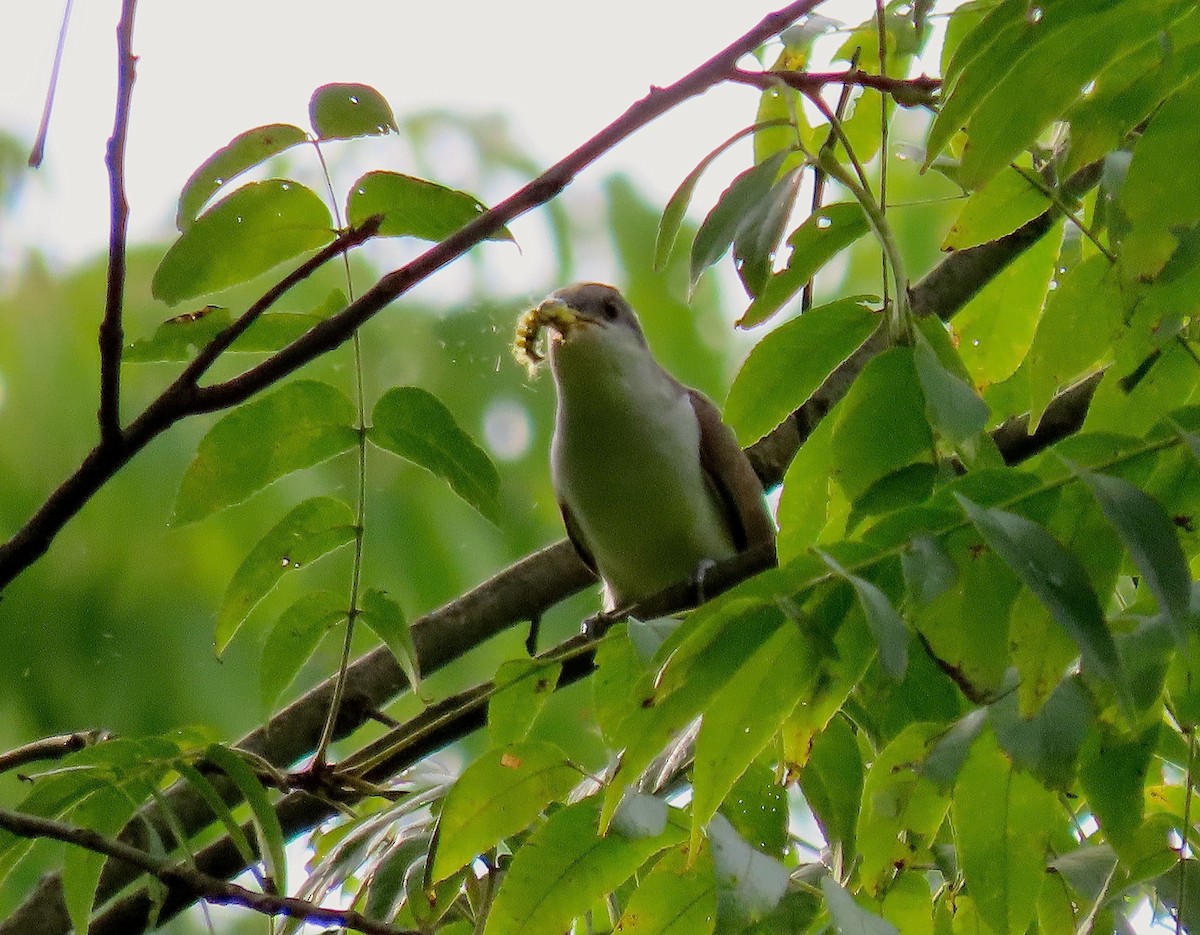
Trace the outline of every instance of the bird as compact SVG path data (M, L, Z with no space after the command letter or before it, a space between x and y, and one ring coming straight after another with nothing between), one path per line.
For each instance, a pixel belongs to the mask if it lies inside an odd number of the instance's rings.
M521 317L514 351L532 370L547 357L558 395L550 457L552 482L568 536L581 558L603 581L605 612L628 607L672 585L691 580L702 596L703 573L714 563L756 546L774 546L775 529L758 476L713 402L702 393L679 382L655 360L634 309L614 286L587 281L559 289ZM550 332L545 356L536 351L541 330Z

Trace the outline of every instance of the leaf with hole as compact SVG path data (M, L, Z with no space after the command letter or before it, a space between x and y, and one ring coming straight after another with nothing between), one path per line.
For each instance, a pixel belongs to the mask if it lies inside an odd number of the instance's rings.
M379 92L370 86L354 83L331 83L319 87L310 98L309 113L311 123L319 139L344 139L385 134L398 131L392 108Z
M377 446L421 466L446 481L459 496L489 519L494 518L498 509L499 475L488 456L457 423L449 409L430 393L416 387L396 387L387 391L375 405L368 437Z
M349 449L357 443L358 433L354 427L355 407L341 391L323 382L298 379L225 415L205 435L183 477L176 500L172 521L176 526L193 522L242 501L290 472L313 466Z
M291 180L273 179L244 185L197 218L169 248L155 272L152 285L153 296L170 305L199 295L217 292L251 280L287 260L317 248L334 239L333 221L323 201L312 190Z

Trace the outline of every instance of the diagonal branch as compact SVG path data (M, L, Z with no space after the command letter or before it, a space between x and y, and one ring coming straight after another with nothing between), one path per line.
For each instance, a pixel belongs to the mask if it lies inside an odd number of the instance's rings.
M68 825L51 819L0 809L0 827L16 835L32 839L46 838L60 841L113 858L152 875L168 886L184 890L193 898L221 904L238 905L271 917L281 915L317 923L332 924L371 935L418 935L418 933L373 920L355 911L324 908L304 900L257 892L209 875L193 867L173 862L104 836L90 829Z
M107 144L106 157L109 179L111 212L105 309L98 336L100 363L100 398L98 414L101 446L107 447L120 442L120 370L124 336L122 322L126 276L126 256L129 207L125 189L125 158L132 92L136 74L136 57L131 49L136 0L123 0L121 16L117 28L118 60L118 83L113 132Z

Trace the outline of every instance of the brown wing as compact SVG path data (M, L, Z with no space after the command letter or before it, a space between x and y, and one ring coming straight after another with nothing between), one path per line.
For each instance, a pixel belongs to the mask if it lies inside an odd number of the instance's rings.
M595 574L599 577L600 573L593 556L587 546L581 531L565 501L559 501L559 507L569 541L571 542L583 563Z
M725 510L735 546L739 551L774 540L775 529L764 499L763 487L731 429L724 424L715 405L700 392L689 388L688 393L699 424L701 466Z

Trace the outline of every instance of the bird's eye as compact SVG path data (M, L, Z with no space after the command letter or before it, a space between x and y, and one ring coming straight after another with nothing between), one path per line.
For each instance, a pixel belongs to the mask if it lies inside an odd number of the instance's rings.
M601 308L602 313L607 320L614 321L619 317L620 311L619 307L616 301L611 299L604 302Z

